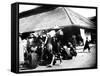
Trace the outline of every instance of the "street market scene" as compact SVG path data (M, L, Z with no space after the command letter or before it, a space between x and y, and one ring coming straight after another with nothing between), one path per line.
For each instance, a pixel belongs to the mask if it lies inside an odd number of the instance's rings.
M62 7L46 5L34 5L34 9L32 6L32 8L27 10L21 11L21 5L19 7L20 8L19 11L19 71L32 71L47 70L66 69L88 68L92 68L96 67L97 61L96 63L97 51L97 40L96 42L97 37L97 33L96 16L96 10L94 9L86 8ZM83 16L80 12L82 12L81 10L84 10L84 14L90 14L89 12L85 12L86 11L93 11L91 12L95 14L88 17ZM76 8L81 9L79 10L81 11L75 11ZM23 6L25 7L25 5L22 5Z

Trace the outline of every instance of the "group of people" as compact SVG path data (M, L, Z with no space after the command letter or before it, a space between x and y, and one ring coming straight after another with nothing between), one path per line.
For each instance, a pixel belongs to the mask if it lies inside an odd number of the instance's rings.
M63 32L60 28L58 31L52 30L48 32L40 34L32 33L30 33L28 37L24 38L26 39L26 45L24 55L24 64L28 66L26 67L35 68L38 66L36 65L48 65L46 66L51 67L56 64L56 61L59 60L60 62L61 63L62 63L62 59L71 59L74 57L72 56L77 56L76 47L74 44L77 44L75 43L70 42L70 41L65 44L63 44L63 40L64 42L63 37L64 33ZM85 49L89 46L88 45L87 43L84 49Z

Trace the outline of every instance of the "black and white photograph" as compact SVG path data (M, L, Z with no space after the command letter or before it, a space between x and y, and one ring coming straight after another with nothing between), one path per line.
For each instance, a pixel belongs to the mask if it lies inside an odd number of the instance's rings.
M97 11L96 7L92 7L72 6L62 5L34 4L19 4L19 12L18 10L19 16L18 21L19 29L18 33L19 51L18 49L19 57L18 63L19 72L25 72L34 71L32 72L39 71L44 71L61 70L86 69L93 68L97 68Z

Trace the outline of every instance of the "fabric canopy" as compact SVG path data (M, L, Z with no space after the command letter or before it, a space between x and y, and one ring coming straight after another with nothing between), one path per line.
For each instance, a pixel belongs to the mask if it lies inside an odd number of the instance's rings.
M78 14L71 10L67 7L58 7L54 9L52 9L52 10L40 13L34 15L34 14L30 16L21 18L19 20L19 31L20 33L33 31L45 29L50 29L50 28L52 29L58 27L56 28L71 26L76 26L88 28L94 28L92 22L88 19Z

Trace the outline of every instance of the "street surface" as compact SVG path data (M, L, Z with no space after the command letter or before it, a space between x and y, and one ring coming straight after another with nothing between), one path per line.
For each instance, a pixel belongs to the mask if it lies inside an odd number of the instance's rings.
M90 51L91 51L89 54L88 50L85 50L85 52L83 52L83 47L81 46L82 47L77 47L77 51L76 49L77 53L77 56L76 57L72 57L74 58L70 60L63 60L61 64L60 63L59 59L55 65L51 67L43 66L39 66L35 69L21 70L19 71L33 71L42 70L46 70L59 69L66 69L79 68L89 68L94 66L96 62L96 46L95 45L91 45L91 47Z

